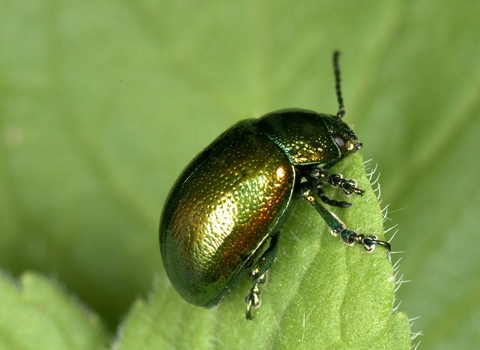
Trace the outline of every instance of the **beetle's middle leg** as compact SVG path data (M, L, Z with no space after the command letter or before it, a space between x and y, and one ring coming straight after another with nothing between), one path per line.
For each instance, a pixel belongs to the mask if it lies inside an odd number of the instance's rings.
M328 210L321 204L317 200L314 193L311 188L313 186L307 182L303 182L299 191L300 195L320 214L330 230L331 234L335 236L339 235L345 243L352 245L356 243L362 245L366 251L373 251L376 245L379 245L390 251L391 248L388 242L380 240L374 235L368 235L360 234L352 230L347 229L344 223L334 214Z
M254 317L251 309L259 307L261 302L260 297L261 291L259 287L260 285L265 283L267 278L267 273L274 261L276 256L278 244L279 236L280 231L271 236L269 245L267 249L263 252L249 273L249 278L255 281L253 286L250 291L245 300L246 304L246 319L251 321Z

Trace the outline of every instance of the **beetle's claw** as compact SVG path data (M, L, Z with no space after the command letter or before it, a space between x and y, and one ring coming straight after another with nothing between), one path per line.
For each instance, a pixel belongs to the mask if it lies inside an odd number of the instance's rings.
M251 294L248 294L245 301L246 301L246 312L245 316L247 320L253 320L254 316L252 311L254 307L255 308L259 307L260 303L260 300L259 295L250 293Z
M386 242L387 241L378 240L376 236L372 235L371 236L367 236L363 239L362 244L366 250L369 251L373 250L377 244L383 247L389 252L391 251L391 247L390 243ZM366 249L365 247L369 247L370 250Z

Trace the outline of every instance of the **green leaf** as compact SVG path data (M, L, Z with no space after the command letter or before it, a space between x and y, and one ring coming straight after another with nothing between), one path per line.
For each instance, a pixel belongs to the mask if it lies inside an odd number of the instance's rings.
M188 304L178 296L166 279L161 280L148 304L138 300L123 328L119 344L121 349L130 349L141 343L147 348L187 348L193 343L197 349L221 348L223 343L234 349L291 349L295 347L305 349L369 349L373 348L410 349L410 327L406 315L402 313L391 313L394 302L394 283L392 267L387 258L386 250L379 246L373 253L368 253L360 246L350 247L342 243L340 238L332 236L317 212L302 200L296 201L291 217L283 227L276 261L270 271L268 283L262 287L262 304L252 322L244 319L245 306L244 299L253 283L246 278L216 310L208 310ZM362 197L352 198L353 208L334 210L349 228L361 228L361 232L383 236L382 215L376 198L363 169L362 156L354 154L331 169L358 180L359 187L367 191Z
M21 276L18 284L4 275L0 275L0 298L1 302L0 321L0 349L98 349L101 345L107 346L109 338L98 316L93 314L71 297L55 284L45 278L33 273L26 273Z

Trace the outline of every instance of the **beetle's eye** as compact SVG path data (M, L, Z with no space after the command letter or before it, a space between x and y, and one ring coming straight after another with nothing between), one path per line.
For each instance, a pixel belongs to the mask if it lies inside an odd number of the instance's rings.
M333 138L335 142L342 152L345 151L346 147L346 143L345 139L341 136L339 135L335 135Z

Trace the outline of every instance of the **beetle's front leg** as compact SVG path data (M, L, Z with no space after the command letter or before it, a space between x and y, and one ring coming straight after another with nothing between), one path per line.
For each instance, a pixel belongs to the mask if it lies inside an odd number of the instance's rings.
M311 170L309 175L311 179L313 179L322 184L327 184L335 188L341 188L346 195L350 195L354 193L359 195L363 195L364 190L357 188L357 181L353 179L347 179L343 177L343 175L336 173L331 174L328 170L320 166L316 166Z
M316 185L318 195L323 202L332 206L338 206L336 207L346 208L351 206L351 203L344 201L338 201L330 199L323 191L323 187L326 185L333 187L342 189L345 194L348 195L354 193L362 195L364 191L358 188L355 180L348 179L344 179L342 175L335 173L330 175L329 171L320 166L316 166L311 168L305 176L308 182Z
M335 173L337 174L333 174L329 175L328 179L328 183L333 187L339 188L343 190L346 195L350 195L354 193L358 195L363 195L364 191L364 190L358 188L357 185L357 181L353 179L346 179L340 174Z

